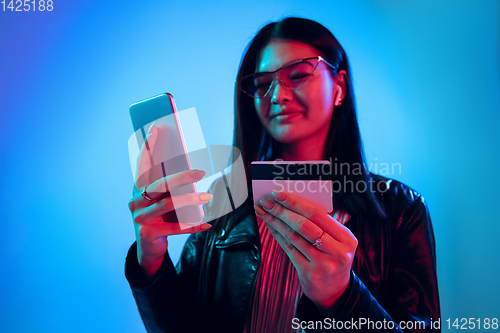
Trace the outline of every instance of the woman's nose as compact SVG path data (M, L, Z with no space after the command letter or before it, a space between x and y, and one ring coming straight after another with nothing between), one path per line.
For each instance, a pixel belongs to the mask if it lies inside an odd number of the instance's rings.
M270 88L271 90L272 91L268 92L272 94L271 99L271 103L276 104L282 104L283 102L288 101L291 99L292 89L289 88L284 85L282 81L280 81L276 80L276 83Z

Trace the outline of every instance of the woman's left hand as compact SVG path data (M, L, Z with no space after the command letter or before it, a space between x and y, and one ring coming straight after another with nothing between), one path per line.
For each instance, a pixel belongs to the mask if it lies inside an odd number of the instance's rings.
M325 315L330 314L339 299L348 286L350 278L350 272L358 241L351 231L321 209L293 194L282 192L273 192L272 194L275 200L261 200L261 204L266 213L262 215L263 211L256 205L256 212L264 220L270 232L286 253L297 270L302 289L309 299L314 302L320 311ZM324 231L324 235L321 240L321 245L313 246L316 240L322 236Z

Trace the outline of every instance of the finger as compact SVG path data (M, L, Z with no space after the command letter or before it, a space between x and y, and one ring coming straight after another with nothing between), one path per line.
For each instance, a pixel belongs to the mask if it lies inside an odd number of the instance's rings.
M294 243L286 238L285 236L272 226L277 225L275 217L270 214L261 215L259 214L266 224L270 233L276 240L280 246L285 252L292 262L297 269L301 268L305 268L310 262L313 256L313 253L306 253L309 251L302 252L296 245L302 242L307 242L304 238L295 240ZM301 248L305 248L302 245Z
M136 176L135 183L137 189L141 189L145 187L149 182L149 177L152 166L152 153L156 142L158 130L154 122L149 129L139 153L137 161Z
M201 180L205 174L205 172L201 170L187 170L163 177L157 180L151 184L146 186L146 191L148 195L151 199L155 200L171 190L179 187L185 185ZM142 203L147 204L151 203L146 200L141 200Z
M341 242L349 241L353 236L350 230L344 226L317 206L302 199L294 194L274 191L271 193L277 202L287 208L305 217L314 223L332 237L338 241Z
M335 253L340 244L326 233L323 235L323 231L310 221L304 217L296 213L282 207L278 209L279 204L275 204L272 210L260 217L267 223L267 224L281 234L286 240L297 248L309 261L313 261L313 257L317 255L317 251L319 250L324 253L329 254ZM319 233L317 237L316 236L312 237L310 232L305 230L304 225L314 226L314 229L317 229ZM322 235L322 245L317 248L312 245L316 239L321 237ZM279 216L273 216L273 210L282 211ZM260 212L256 209L258 213ZM297 222L298 220L302 222Z
M187 170L161 178L151 184L146 186L145 189L147 196L153 200L151 201L141 196L141 191L134 187L134 198L129 203L129 208L131 211L154 204L155 200L160 199L171 189L201 180L205 174L205 172L201 170Z
M311 243L318 238L323 234L323 230L318 225L314 223L304 216L297 213L289 209L278 203L269 200L263 199L261 203L264 209L274 216L285 223L291 228L297 232L301 235L307 240Z
M134 218L135 222L138 224L144 224L165 214L180 208L192 205L200 205L206 203L212 199L212 195L208 193L187 193L179 196L167 197L158 201L151 205L146 207L139 212Z

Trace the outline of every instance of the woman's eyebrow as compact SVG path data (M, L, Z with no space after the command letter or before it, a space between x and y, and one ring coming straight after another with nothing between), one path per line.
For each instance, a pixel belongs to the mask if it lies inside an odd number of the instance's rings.
M302 61L303 60L316 58L318 56L310 56L312 57L301 58L289 61L290 62L287 62L277 69L273 71L256 71L255 74L264 73L273 73L291 64Z
M264 71L258 71L254 74L261 73L273 73L292 63L297 61L299 60L294 60L289 62L288 62L284 64L280 67L275 70L271 71L268 70Z
M281 68L282 68L282 66L275 70L273 71L267 69L269 68L265 68L269 66L269 64L265 64L267 65L264 68L264 70L261 70L259 67L256 72L257 73L272 73Z

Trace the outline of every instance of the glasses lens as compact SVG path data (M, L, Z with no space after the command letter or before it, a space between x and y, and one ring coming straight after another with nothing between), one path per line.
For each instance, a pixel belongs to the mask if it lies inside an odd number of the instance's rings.
M242 80L241 85L242 90L248 94L253 97L260 98L264 97L267 93L269 89L272 84L274 78L273 74L269 73L257 73L247 77Z
M273 83L275 74L276 74L278 80L284 85L289 88L295 89L304 84L314 71L318 63L318 59L312 59L304 60L294 63L285 66L273 74L274 73L258 73L248 76L241 81L241 89L254 98L263 98L269 91Z
M281 71L281 79L284 85L290 88L294 89L299 87L306 82L308 78L312 75L317 64L317 59L316 61L312 60L305 60L295 64L285 67Z

